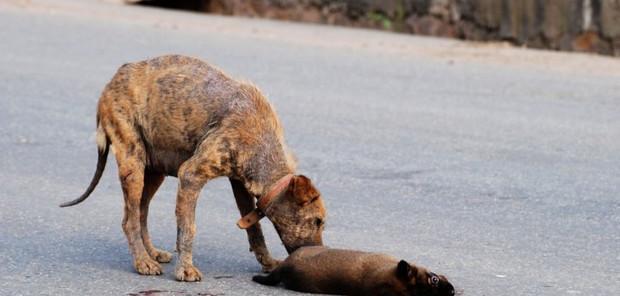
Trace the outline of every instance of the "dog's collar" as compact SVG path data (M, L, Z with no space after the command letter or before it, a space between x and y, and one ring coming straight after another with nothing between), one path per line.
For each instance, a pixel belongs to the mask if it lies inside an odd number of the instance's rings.
M257 207L237 221L237 226L242 229L246 229L253 225L265 216L265 212L269 205L275 197L279 196L283 191L287 189L294 175L292 174L288 174L278 180L275 184L271 186L268 192L263 196L258 199Z

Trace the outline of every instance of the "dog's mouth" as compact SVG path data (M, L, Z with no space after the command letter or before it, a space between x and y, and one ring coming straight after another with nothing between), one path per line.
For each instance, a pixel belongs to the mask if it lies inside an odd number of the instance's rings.
M282 237L279 232L278 230L278 234L279 234L284 246L286 250L289 255L295 251L299 248L302 247L292 244L287 244L283 239L282 241Z
M290 254L294 252L300 248L302 247L315 246L317 245L315 244L301 244L303 245L293 246L289 246L285 245L285 249L287 250L288 254Z
M282 237L279 232L280 231L277 231L280 236L281 239L286 250L289 255L294 252L298 249L306 245L303 244L287 244L283 239L282 241Z
M290 254L296 250L297 248L292 246L288 246L290 245L286 243L279 228L274 223L274 227L278 235L288 254Z
M320 239L316 242L311 239L300 239L292 240L292 242L287 242L286 238L282 234L281 230L274 224L274 227L276 231L288 254L290 254L294 252L298 249L302 247L311 246L322 246L322 239Z
M287 250L288 254L290 254L294 252L298 249L303 247L322 246L323 246L322 242L305 242L297 245L291 246L289 246L285 245L285 249Z

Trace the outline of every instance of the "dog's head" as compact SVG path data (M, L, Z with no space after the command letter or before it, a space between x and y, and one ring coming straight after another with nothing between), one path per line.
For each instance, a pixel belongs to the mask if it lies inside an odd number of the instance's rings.
M402 259L397 265L394 272L390 275L388 280L390 291L389 295L416 296L455 296L455 289L445 276L436 274L426 270L426 269L412 265Z
M319 192L314 186L309 178L302 175L297 175L292 177L289 184L280 197L272 201L269 206L264 212L268 219L272 222L286 249L290 253L303 246L315 246L322 245L322 233L324 226L326 212L323 201Z

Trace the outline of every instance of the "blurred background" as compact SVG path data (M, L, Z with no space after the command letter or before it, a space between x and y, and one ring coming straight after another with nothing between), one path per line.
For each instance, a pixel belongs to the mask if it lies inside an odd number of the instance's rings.
M620 1L614 0L298 0L257 0L253 1L237 0L127 0L128 3L197 11L216 14L245 16L346 26L372 28L396 32L479 41L504 41L528 47L568 51L591 52L616 56L620 55Z

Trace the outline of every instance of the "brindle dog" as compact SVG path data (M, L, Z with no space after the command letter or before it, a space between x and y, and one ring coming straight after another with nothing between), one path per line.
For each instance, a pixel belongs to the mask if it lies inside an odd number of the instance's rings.
M179 180L176 206L178 259L175 270L177 281L199 281L203 275L192 263L192 243L195 233L195 208L201 188L210 180L219 176L229 177L239 211L244 215L256 212L267 217L273 223L288 253L302 246L322 245L322 234L325 209L318 191L307 177L295 174L296 164L285 143L282 127L273 107L254 85L230 78L221 71L198 59L176 55L170 55L123 65L105 88L99 100L97 116L97 140L99 154L96 172L86 192L77 199L60 206L71 206L85 200L94 189L102 175L110 147L116 158L125 204L122 226L134 259L134 266L138 273L148 275L162 274L160 263L171 261L171 254L153 247L147 228L148 205L165 176L176 176ZM256 220L246 225L250 248L266 272L276 267L279 262L272 258L265 244L260 225ZM254 199L267 196L271 198L269 205L257 211Z
M294 252L272 272L266 276L254 276L252 280L265 285L276 285L282 281L286 288L302 292L344 295L383 296L452 296L456 294L452 285L444 276L433 273L422 267L413 265L403 260L398 260L388 255L349 250L333 249L322 247L303 247Z

